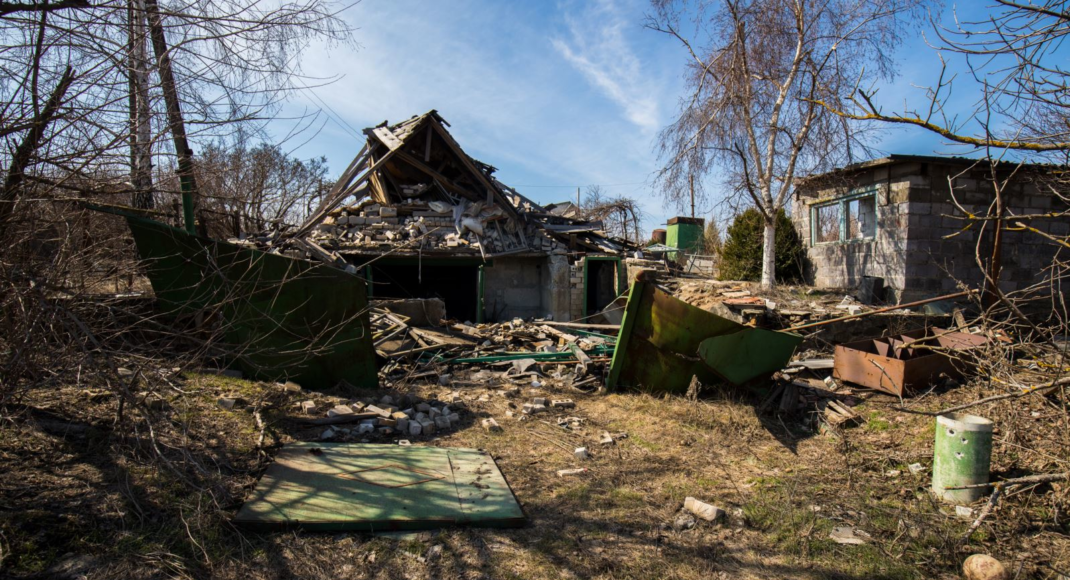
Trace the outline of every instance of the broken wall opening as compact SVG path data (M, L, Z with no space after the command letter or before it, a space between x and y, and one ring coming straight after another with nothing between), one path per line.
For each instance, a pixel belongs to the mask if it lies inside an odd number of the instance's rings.
M479 281L479 265L467 261L437 260L429 264L426 258L421 265L417 260L383 263L377 262L369 265L372 294L375 298L439 298L444 302L447 316L457 320L477 322L481 293Z
M599 312L613 301L618 295L619 286L618 281L618 272L619 258L605 258L587 257L585 261L584 289L585 295L584 315L588 316Z

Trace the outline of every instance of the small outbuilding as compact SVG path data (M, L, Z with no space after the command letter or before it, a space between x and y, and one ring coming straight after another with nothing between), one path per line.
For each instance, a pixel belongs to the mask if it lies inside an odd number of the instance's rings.
M988 160L907 155L892 155L801 179L797 183L792 204L792 219L808 251L807 281L818 288L858 288L866 277L880 278L886 291L884 300L894 303L957 290L960 283L978 289L984 284L984 270L978 264L978 255L985 266L992 260L995 238L994 223L967 217L994 215L995 185L1002 187L1005 224L1000 245L1001 287L1004 291L1020 290L1038 281L1061 247L1045 235L1061 237L1068 235L1067 203L1049 187L1063 170L1050 165L997 164L995 180ZM1009 227L1017 216L1038 216L1029 222L1039 233Z

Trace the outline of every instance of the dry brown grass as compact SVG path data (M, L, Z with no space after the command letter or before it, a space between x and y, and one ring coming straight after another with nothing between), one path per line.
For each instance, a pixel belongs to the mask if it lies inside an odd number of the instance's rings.
M1070 567L1065 488L1043 486L1011 498L967 545L957 541L969 523L928 499L928 475L910 475L907 464L930 465L932 418L893 411L891 398L875 397L858 408L868 422L837 437L810 433L796 418L758 417L754 400L731 392L713 393L698 402L635 393L587 395L552 384L523 394L574 398L578 408L521 422L504 415L523 400L499 396L496 389L460 388L469 410L461 429L417 444L485 448L493 454L529 518L529 526L516 530L450 529L385 538L362 534L243 534L227 523L269 458L258 458L255 446L259 433L250 412L221 410L213 401L222 394L240 392L250 401L263 399L274 387L204 375L163 396L169 401L162 444L183 446L212 470L226 502L211 505L208 494L191 492L140 450L137 433L116 434L107 427L115 411L112 399L91 403L70 387L29 403L91 428L73 435L41 428L40 413L15 418L0 427L0 530L6 574L19 575L43 571L72 555L93 555L90 577L337 578L905 578L954 577L963 557L974 552L991 552L1023 577L1052 577L1050 570ZM1062 441L1062 416L1051 400L1037 397L982 409L999 424L994 465L999 476L1043 469L1047 452L1065 460L1066 450L1036 449L1038 440ZM723 526L701 522L693 530L675 531L668 527L689 494L726 508L731 515ZM299 427L273 414L268 445L316 437L320 429ZM986 387L974 386L928 396L917 403L931 409L982 396ZM869 546L840 546L827 538L830 528L852 524L874 536ZM428 383L404 391L442 397L452 389ZM480 417L495 416L505 429L500 435L483 432ZM556 426L557 416L583 417L582 428L572 431ZM599 446L601 431L628 433L616 446ZM589 446L594 458L581 462L570 452L575 446ZM587 467L585 475L557 477L557 469ZM431 546L442 546L439 558L425 559ZM490 392L490 402L476 400Z

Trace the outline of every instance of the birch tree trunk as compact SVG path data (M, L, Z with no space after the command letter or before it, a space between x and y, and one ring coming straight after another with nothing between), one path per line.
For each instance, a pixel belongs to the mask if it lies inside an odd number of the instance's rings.
M133 206L142 209L154 209L152 170L151 166L152 156L152 140L150 120L149 85L148 73L149 65L146 47L147 37L144 6L140 0L131 0L128 11L129 17L130 52L129 57L130 76L131 130L131 181L134 189Z
M776 232L775 209L771 214L775 219L765 218L763 237L762 269L761 280L761 287L766 290L771 289L775 286L775 244Z

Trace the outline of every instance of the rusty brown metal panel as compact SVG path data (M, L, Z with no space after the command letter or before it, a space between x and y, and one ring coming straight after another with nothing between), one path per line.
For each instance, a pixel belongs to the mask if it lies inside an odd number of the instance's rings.
M913 390L929 386L933 380L942 374L953 377L961 376L969 364L928 348L909 348L909 344L917 341L921 345L964 351L981 346L987 342L986 337L963 333L951 332L935 328L917 330L894 336L862 340L835 346L833 376L839 379L899 396Z

